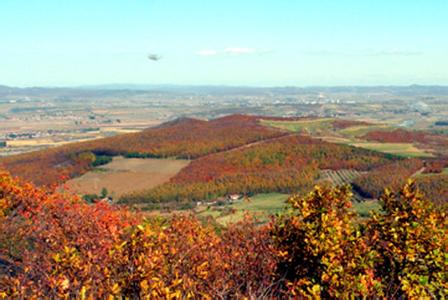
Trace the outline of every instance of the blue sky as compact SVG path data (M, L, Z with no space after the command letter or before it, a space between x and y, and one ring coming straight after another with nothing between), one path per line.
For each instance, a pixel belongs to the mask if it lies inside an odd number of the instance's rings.
M448 84L448 0L334 0L308 1L278 0L274 1L232 0L222 1L202 0L1 0L0 5L0 84L19 86L64 86L121 83L154 84L192 84L281 86L286 85L308 86L313 85L375 85ZM163 56L160 61L152 61L146 57L151 52Z

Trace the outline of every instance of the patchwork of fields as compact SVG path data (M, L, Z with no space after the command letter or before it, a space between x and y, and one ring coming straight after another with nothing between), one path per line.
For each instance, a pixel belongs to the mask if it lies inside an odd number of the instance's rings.
M318 137L328 142L345 144L376 151L406 157L433 157L431 147L424 147L418 143L412 141L406 142L378 142L366 140L366 136L370 133L379 133L383 132L387 133L396 129L390 125L384 124L364 124L345 127L346 126L339 127L334 124L336 119L328 118L320 118L322 119L299 120L289 120L285 121L279 120L260 120L261 124L284 130L309 134L314 137Z
M209 121L182 119L167 123L155 128L105 139L53 148L49 150L6 158L0 161L11 173L31 180L36 179L38 184L52 184L59 182L61 173L66 177L64 185L66 190L81 195L101 195L103 190L115 201L163 214L167 211L191 208L201 217L213 216L222 225L242 219L245 213L249 213L266 222L269 216L284 209L288 193L307 193L314 184L326 182L335 185L352 185L355 210L365 216L369 210L379 208L376 201L364 202L369 198L376 199L382 192L382 188L391 185L395 187L401 186L407 177L426 172L430 173L445 172L448 162L437 152L446 141L446 137L419 131L408 131L381 124L370 124L363 121L353 121L330 118L285 118L233 115ZM442 192L446 173L442 176L420 179L420 184L428 192L435 188ZM211 203L215 200L227 197L232 194L240 194L246 200L200 205L196 207L196 203ZM422 148L422 142L427 140L431 142L426 148Z

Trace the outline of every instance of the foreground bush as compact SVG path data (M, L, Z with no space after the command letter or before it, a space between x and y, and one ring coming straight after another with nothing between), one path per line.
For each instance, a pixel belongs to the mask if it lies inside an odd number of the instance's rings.
M273 219L271 224L260 226L250 219L223 229L200 221L193 216L179 215L164 219L143 219L139 215L102 203L90 205L82 200L18 182L5 174L0 174L0 298L129 298L196 299L253 298L390 298L442 298L447 296L448 248L446 235L448 226L445 213L434 209L422 198L412 182L397 193L386 192L382 198L384 210L363 223L359 223L350 211L351 195L349 188L317 188L305 197L292 196L289 200L290 207L284 215Z
M381 289L383 295L396 298L403 297L442 299L447 296L448 286L448 221L446 213L434 211L430 202L423 199L414 182L409 182L398 194L386 190L382 198L383 212L374 214L368 223L366 237L372 251L375 255L376 275L381 281Z
M278 276L285 278L286 282L285 287L289 294L303 298L348 298L352 296L358 296L375 295L378 283L374 273L373 261L365 241L352 222L354 214L350 212L352 194L347 188L323 189L317 187L306 197L291 197L288 201L293 210L289 213L279 218L273 227L271 233L279 258L277 273Z

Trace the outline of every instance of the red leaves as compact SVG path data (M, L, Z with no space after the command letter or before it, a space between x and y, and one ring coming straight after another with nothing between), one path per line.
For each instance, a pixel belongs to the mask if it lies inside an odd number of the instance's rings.
M374 216L360 227L353 220L349 209L351 192L346 188L333 189L317 188L306 197L290 197L291 210L289 214L273 220L272 225L260 226L250 219L226 228L218 228L187 215L174 215L167 219L155 218L144 220L125 210L121 210L104 203L89 205L79 199L18 182L5 174L0 174L0 297L19 298L103 298L112 297L176 299L183 298L253 298L310 297L341 298L366 297L414 297L435 295L441 298L446 297L447 220L445 212L433 211L411 184L406 186L398 194L388 193L383 197L383 212Z
M418 159L406 159L396 162L387 164L378 168L371 172L356 178L353 184L355 189L363 196L369 198L378 198L383 192L385 188L390 188L394 190L398 189L407 182L405 181L418 171L423 168L423 162Z
M67 277L60 282L69 283L71 288L77 290L81 289L81 282L86 281L100 282L103 278L93 269L105 264L108 259L108 251L119 238L126 226L138 220L138 216L131 215L128 211L118 209L106 204L87 205L82 199L65 196L13 180L7 174L1 174L0 179L0 189L3 199L8 199L8 206L3 217L0 221L1 230L0 239L0 251L5 251L17 261L17 267L25 271L16 277L20 286L30 288L39 282L38 286L42 291L44 296L51 297L52 293L46 294L55 282L60 281L50 275L55 266L54 256L67 248L74 249L77 258L77 266L71 271L64 269L59 272ZM29 290L33 295L37 290ZM10 244L9 248L4 246Z
M384 130L370 131L360 138L371 141L376 141L384 143L410 143L429 144L437 146L448 146L448 138L443 135L437 135L422 131L410 131L402 129L394 129L396 130L388 131Z
M167 202L175 200L184 201L211 199L231 193L283 192L306 191L310 189L319 175L319 169L347 169L366 170L385 164L391 160L383 154L344 145L328 143L305 136L297 135L289 135L260 143L250 146L206 156L195 160L182 170L167 183L148 191L133 194L124 197L123 202Z
M129 154L138 157L175 157L191 159L241 146L264 139L281 136L286 134L257 124L257 117L238 115L234 115L210 121L206 121L191 119L182 119L175 122L170 122L158 127L148 129L141 132L127 134L91 141L72 144L36 152L2 158L0 164L11 173L39 185L59 184L68 178L72 178L88 171L91 167L91 163L94 158L91 153L100 153L110 155Z

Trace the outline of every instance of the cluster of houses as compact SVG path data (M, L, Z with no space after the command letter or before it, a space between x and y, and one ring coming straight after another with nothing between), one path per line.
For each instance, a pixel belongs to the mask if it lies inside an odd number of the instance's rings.
M204 201L197 201L196 204L198 206L206 205L207 206L221 205L226 204L230 204L241 201L244 197L242 194L230 194L224 197L219 197L215 199L212 201L202 202Z

